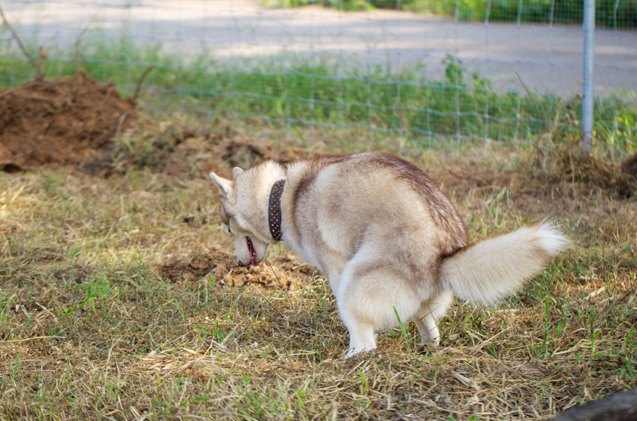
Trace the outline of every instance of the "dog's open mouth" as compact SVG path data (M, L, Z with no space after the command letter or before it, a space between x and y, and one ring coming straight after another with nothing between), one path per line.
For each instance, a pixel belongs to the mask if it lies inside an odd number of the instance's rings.
M252 241L250 237L246 237L246 239L248 250L250 254L250 264L254 266L258 265L257 264L257 261L256 252Z

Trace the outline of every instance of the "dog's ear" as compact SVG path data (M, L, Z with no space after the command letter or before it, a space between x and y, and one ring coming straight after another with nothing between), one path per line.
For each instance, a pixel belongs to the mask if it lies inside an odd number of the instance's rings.
M235 179L244 172L243 171L240 167L234 167L232 170L232 175L233 179Z
M224 198L228 198L232 192L232 188L233 182L218 176L214 172L210 172L209 175L210 180L215 184L219 191L221 196Z

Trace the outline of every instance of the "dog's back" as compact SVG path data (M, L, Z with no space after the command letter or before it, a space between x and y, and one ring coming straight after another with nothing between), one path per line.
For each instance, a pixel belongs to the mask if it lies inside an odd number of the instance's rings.
M406 161L390 155L374 153L363 153L325 158L297 163L288 168L287 187L289 196L286 225L291 228L288 239L300 246L311 246L323 251L324 246L348 260L364 245L378 253L378 261L392 260L407 267L415 266L408 262L418 262L415 276L424 276L423 270L436 263L440 256L452 253L468 243L464 225L453 206L432 181L419 169Z

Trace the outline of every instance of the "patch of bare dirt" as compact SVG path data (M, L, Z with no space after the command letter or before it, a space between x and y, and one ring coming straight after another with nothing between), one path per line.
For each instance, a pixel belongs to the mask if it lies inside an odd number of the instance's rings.
M249 168L265 160L272 159L284 163L315 157L317 153L299 148L289 147L277 151L272 144L260 141L249 140L235 135L227 138L217 139L211 142L211 138L195 137L186 138L178 144L168 158L166 163L165 172L172 175L182 175L190 173L198 176L213 171L224 173L229 173L233 167Z
M264 262L258 266L246 267L237 265L235 256L223 250L219 246L214 246L208 250L200 252L192 252L186 255L175 256L157 268L158 274L162 277L179 284L192 282L204 277L213 275L216 283L233 287L247 285L253 285L272 289L297 290L306 285L311 279L319 274L317 270L303 263L294 256L280 256L269 262Z
M284 163L315 157L319 154L318 150L299 147L287 144L283 146L278 145L268 139L253 139L240 134L230 126L221 126L215 122L203 124L199 121L188 121L175 124L145 120L141 120L134 130L129 131L117 149L108 156L101 157L103 161L111 164L115 172L123 173L131 168L145 168L151 171L181 178L205 178L208 172L213 171L228 177L232 168L236 166L246 169L265 160L272 159Z
M121 97L113 85L99 83L80 72L72 76L49 79L36 80L15 88L0 90L0 168L6 171L16 171L38 167L43 164L56 163L77 166L93 158L110 145L110 140L119 132L130 126L137 116L134 102Z

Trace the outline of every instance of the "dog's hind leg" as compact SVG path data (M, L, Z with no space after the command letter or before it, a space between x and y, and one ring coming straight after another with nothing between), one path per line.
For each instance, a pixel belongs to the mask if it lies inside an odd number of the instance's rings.
M371 351L376 348L376 337L374 320L367 316L365 309L361 308L361 304L359 297L353 297L351 289L346 293L350 296L343 297L342 293L337 295L337 303L340 315L349 333L349 346L346 359L358 353ZM345 288L339 288L340 293Z
M422 303L414 321L421 337L421 343L429 343L435 346L439 345L440 339L440 335L437 322L445 314L453 299L453 295L451 291L445 291Z
M399 318L405 321L412 319L419 309L420 301L414 291L409 288L399 274L393 272L385 266L379 266L377 261L372 262L358 261L354 258L347 266L343 272L336 297L339 310L342 319L350 334L350 346L346 357L350 357L359 353L374 350L376 346L375 330L395 326Z

